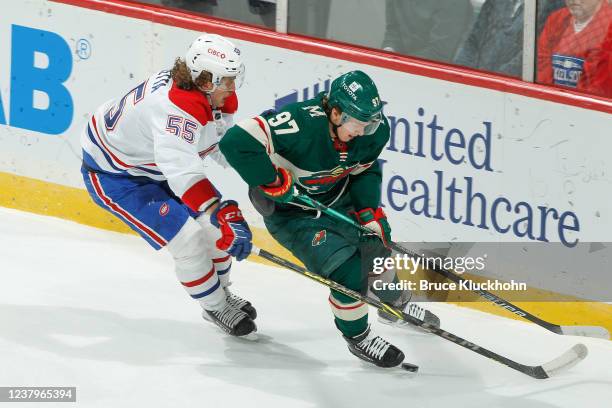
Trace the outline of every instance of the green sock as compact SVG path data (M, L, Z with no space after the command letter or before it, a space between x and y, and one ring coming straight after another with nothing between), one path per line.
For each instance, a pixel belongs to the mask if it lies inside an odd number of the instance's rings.
M346 287L355 291L361 293L363 289L362 286L366 280L362 279L361 262L359 255L356 253L330 275L330 279L341 284ZM345 320L334 316L336 325L345 337L353 337L364 332L367 328L368 324L368 314L356 320ZM354 303L356 300L339 292L332 290L331 293L332 297L340 303L347 304Z

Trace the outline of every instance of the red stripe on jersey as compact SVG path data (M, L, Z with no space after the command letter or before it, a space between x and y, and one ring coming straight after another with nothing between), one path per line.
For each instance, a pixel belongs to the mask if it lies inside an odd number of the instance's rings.
M260 118L261 117L254 117L254 119L258 124L259 126L266 136L267 142L268 142L266 147L268 155L269 154L271 154L271 140L270 136L267 132L265 126Z
M214 275L215 271L214 266L207 274L200 278L196 280L189 282L181 282L181 284L187 287L192 287L197 286L205 282L209 279Z
M217 143L215 143L203 151L199 152L199 156L202 157L204 157L210 153L216 146L217 148Z
M205 203L213 198L218 197L217 193L212 184L206 177L193 185L186 191L181 198L182 201L194 211L198 212L200 207Z
M90 179L98 196L107 206L117 213L121 215L161 246L166 246L167 241L143 224L137 219L135 218L124 209L110 199L105 193L98 180L97 175L93 172L89 172Z

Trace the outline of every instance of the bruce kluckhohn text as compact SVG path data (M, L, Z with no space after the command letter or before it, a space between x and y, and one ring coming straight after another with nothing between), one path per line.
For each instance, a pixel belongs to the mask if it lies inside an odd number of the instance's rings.
M392 290L403 291L408 290L413 291L417 290L426 291L453 291L457 290L476 291L480 290L493 291L527 291L527 284L523 282L519 282L512 280L508 282L502 282L494 280L489 280L482 282L478 282L467 280L462 281L458 283L452 282L431 282L424 279L417 281L413 281L401 280L397 282L385 282L380 279L375 279L372 284L375 290Z

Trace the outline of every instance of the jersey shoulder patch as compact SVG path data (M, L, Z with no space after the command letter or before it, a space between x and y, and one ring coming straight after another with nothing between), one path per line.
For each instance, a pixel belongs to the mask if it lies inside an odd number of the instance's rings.
M208 122L213 121L212 110L208 101L204 94L196 90L185 90L180 88L173 83L168 95L170 101L176 105L176 106L192 116L204 127Z

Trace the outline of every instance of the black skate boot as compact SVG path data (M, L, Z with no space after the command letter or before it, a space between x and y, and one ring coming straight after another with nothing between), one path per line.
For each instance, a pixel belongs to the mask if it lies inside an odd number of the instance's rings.
M230 291L228 287L224 288L226 294L226 298L227 302L235 308L241 310L247 314L252 320L255 320L257 316L257 312L250 302L238 296Z
M347 342L349 351L360 359L384 368L394 367L402 363L404 356L403 352L380 337L371 332L369 325L363 333L353 337L349 337L343 336Z
M247 314L241 310L236 308L227 302L225 307L219 311L209 310L204 310L202 314L203 318L214 323L224 331L230 335L240 337L249 335L257 330L256 326L252 319Z
M416 303L408 301L396 307L405 313L438 328L440 327L440 319L434 314ZM399 327L410 327L417 328L420 326L415 326L379 309L378 312L378 319L381 323Z

